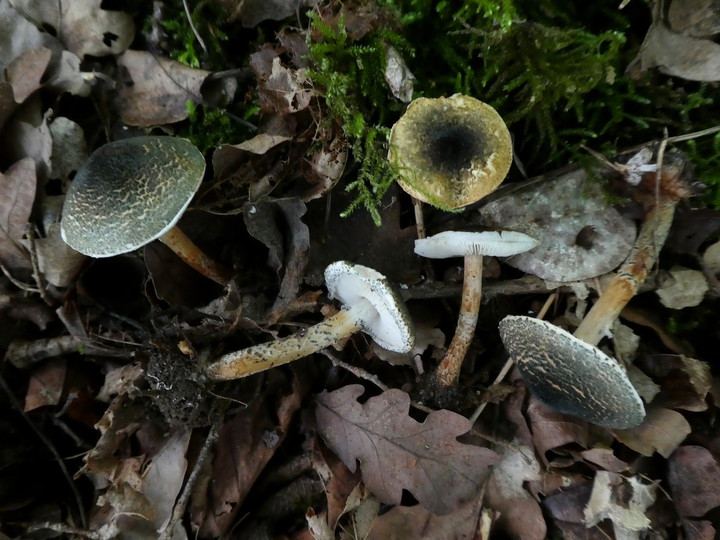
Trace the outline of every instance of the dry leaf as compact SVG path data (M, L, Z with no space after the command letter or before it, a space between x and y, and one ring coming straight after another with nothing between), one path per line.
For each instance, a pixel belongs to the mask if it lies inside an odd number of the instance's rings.
M479 497L462 505L450 514L440 516L436 515L419 505L410 507L396 506L376 518L367 538L369 540L407 539L438 540L477 538L481 540L488 537L477 536L478 524L483 521L483 504Z
M498 456L490 450L458 442L456 438L472 427L467 419L450 411L442 410L430 413L422 424L408 416L410 397L400 390L392 389L361 404L357 400L365 390L359 385L349 385L333 392L324 392L318 395L316 416L318 431L328 445L353 472L359 459L365 485L386 504L400 504L403 489L409 490L424 507L437 514L447 514L475 495L490 472L490 466L498 461Z
M49 226L46 238L39 238L35 240L35 247L38 259L38 265L41 273L48 282L57 287L66 287L70 285L82 267L87 258L71 248L61 238L59 223L54 223Z
M638 427L626 430L617 430L615 434L618 440L627 446L645 456L651 456L656 452L666 458L670 456L691 431L690 423L678 412L668 409L653 407L648 409L647 414L642 424Z
M672 495L672 499L680 515L684 517L701 517L714 508L720 506L720 464L707 449L699 446L682 446L676 450L668 460L668 481Z
M492 476L487 491L487 498L489 506L499 512L498 526L511 537L526 540L544 540L547 532L545 522L538 502L524 489L527 482L534 482L540 479L540 465L535 457L533 450L525 446L507 446L502 455L502 461L493 468Z
M44 363L32 371L26 395L24 411L27 412L46 405L57 405L60 401L63 391L66 373L66 362L63 360L57 360Z
M663 306L673 309L682 309L688 307L694 307L700 304L704 298L709 288L707 281L704 275L701 271L679 266L675 266L670 269L671 281L654 291L658 295Z
M645 515L645 511L655 502L657 485L653 484L647 485L632 477L625 477L619 474L603 471L598 471L595 477L591 496L584 511L585 524L589 528L606 519L611 519L617 539L640 539L639 533L648 529L651 525L650 519Z
M12 271L30 270L31 266L28 254L21 246L21 242L27 227L35 197L36 185L35 164L31 158L25 158L11 166L4 174L0 174L0 262Z
M123 121L132 126L147 127L177 122L186 119L188 115L187 102L201 103L202 99L200 89L209 72L203 70L191 68L168 58L160 57L145 51L128 50L117 59L118 65L126 69L133 84L126 84L121 87L119 93L120 105L119 110Z
M102 0L11 0L16 9L40 27L51 28L70 51L81 57L85 55L102 56L121 53L129 46L134 37L134 25L131 16L122 12L105 10L101 6Z
M291 69L282 65L279 55L281 51L268 44L264 44L259 51L250 55L250 67L255 71L258 81L259 102L263 112L285 114L294 113L306 108L315 92L305 84L308 80L306 68Z
M663 2L656 2L653 17L653 22L646 35L640 51L627 68L631 75L635 76L653 67L658 67L663 73L696 81L715 81L720 80L720 46L709 39L702 39L675 32L666 26L662 19L660 11Z

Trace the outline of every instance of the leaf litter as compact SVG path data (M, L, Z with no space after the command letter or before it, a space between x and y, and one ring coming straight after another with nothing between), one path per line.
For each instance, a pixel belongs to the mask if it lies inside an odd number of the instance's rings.
M619 325L601 347L623 360L646 401L647 415L642 425L628 430L602 430L536 401L517 372L493 385L504 358L496 327L503 314L536 314L551 291L559 297L547 318L561 325L577 325L585 307L629 254L638 222L656 194L650 170L659 148L651 143L618 158L614 168L572 166L504 189L468 212L453 215L425 208L428 229L503 227L541 236L542 248L511 260L486 258L487 296L453 411L419 402L421 381L442 357L460 302L457 261L426 263L412 253L417 231L412 203L395 185L382 198L380 227L363 211L339 217L354 199L342 188L357 171L347 127L331 117L327 89L314 82L309 47L318 39L302 17L310 7L333 29L344 23L351 48L389 21L375 4L322 5L315 2L217 2L228 22L239 21L249 37L219 71L197 38L206 31L223 40L218 26L188 29L203 56L199 67L186 65L164 50L171 26L151 37L136 17L95 0L35 2L0 0L0 265L0 310L4 356L1 433L8 442L0 469L0 532L15 537L43 532L90 538L286 537L291 538L435 538L509 536L516 538L641 538L653 531L710 539L718 526L718 438L712 423L718 398L718 375L710 363L717 349L717 333L697 337L689 310L711 319L717 298L719 212L684 203L678 212L656 273L622 317L632 332ZM100 144L129 134L162 133L202 140L220 126L223 140L203 145L209 168L199 195L179 224L185 232L234 271L235 280L223 289L188 270L156 242L138 253L93 261L71 250L59 236L62 201L76 171ZM243 380L211 385L202 368L220 354L295 333L337 310L323 288L322 269L339 258L365 264L390 277L407 303L420 336L410 354L390 354L360 335L297 363ZM712 2L673 0L666 11L657 11L630 74L654 70L692 80L716 81L717 9ZM419 85L408 49L384 41L384 94L401 111ZM467 418L488 396L494 400L474 424ZM258 128L237 113L253 109Z

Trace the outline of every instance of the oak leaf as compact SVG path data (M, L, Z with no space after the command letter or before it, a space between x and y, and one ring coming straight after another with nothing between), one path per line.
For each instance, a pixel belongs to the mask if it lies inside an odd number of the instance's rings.
M422 423L408 416L410 396L401 390L391 389L360 404L357 399L364 392L361 385L349 385L333 392L324 392L318 395L316 417L320 435L351 471L355 471L359 459L364 483L382 502L396 505L401 502L402 490L406 489L427 509L437 514L447 514L476 494L490 473L490 466L498 462L499 457L491 450L459 442L456 438L472 428L469 420L447 409L431 412Z

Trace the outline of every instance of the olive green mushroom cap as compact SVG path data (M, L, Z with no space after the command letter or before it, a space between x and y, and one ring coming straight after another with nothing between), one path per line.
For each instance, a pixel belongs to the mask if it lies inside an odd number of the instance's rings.
M556 410L604 427L623 429L639 426L645 416L645 410L641 399L629 380L623 368L613 359L602 353L599 349L580 340L564 330L545 321L525 316L507 316L499 324L501 338L510 355L517 365L531 392L539 399Z
M456 94L447 98L418 98L411 103L405 113L393 127L390 135L388 159L398 167L400 176L398 182L405 191L419 200L444 209L454 209L476 202L497 188L506 176L512 163L512 144L508 129L501 117L490 105L468 96Z
M189 204L200 185L205 171L205 158L189 140L166 136L142 136L111 142L97 149L77 173L67 193L62 212L61 233L63 240L75 250L92 257L109 257L135 250L160 237L175 225Z

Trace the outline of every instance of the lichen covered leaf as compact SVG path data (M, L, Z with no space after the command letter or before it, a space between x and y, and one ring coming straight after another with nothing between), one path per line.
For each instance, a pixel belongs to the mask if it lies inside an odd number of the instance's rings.
M356 399L364 392L361 385L349 385L333 392L323 392L317 398L318 405L316 415L319 433L330 447L352 471L356 469L356 459L360 462L364 482L383 503L400 504L403 489L407 489L424 507L437 514L446 514L477 494L490 471L489 467L498 461L498 456L490 450L458 442L457 438L471 428L469 420L451 411L443 410L431 412L422 424L408 415L410 397L403 391L392 389L361 404Z

